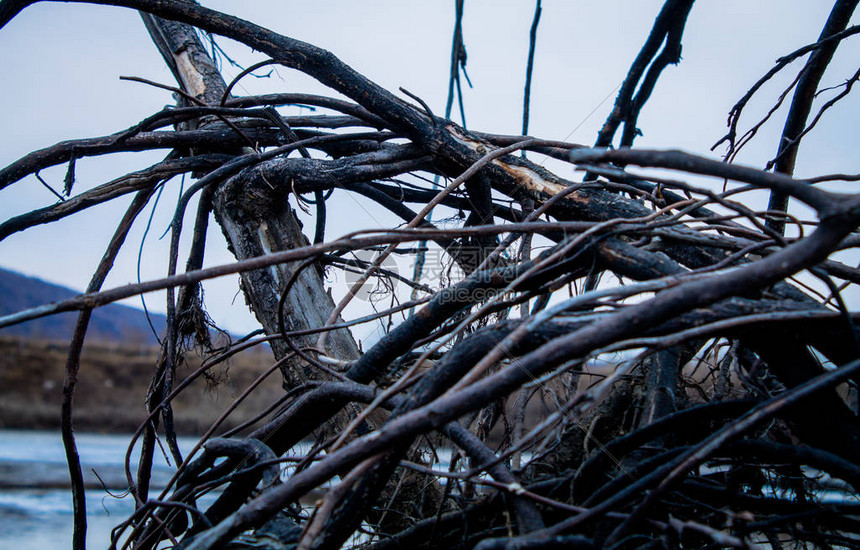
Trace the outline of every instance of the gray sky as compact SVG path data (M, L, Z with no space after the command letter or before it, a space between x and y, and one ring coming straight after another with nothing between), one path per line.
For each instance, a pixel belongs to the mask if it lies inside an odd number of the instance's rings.
M123 129L172 102L171 94L139 84L118 81L120 74L173 83L136 13L126 9L74 4L42 3L27 9L0 32L0 72L5 78L0 96L7 107L0 115L0 164L6 165L28 152L67 139L102 135ZM701 0L693 8L684 35L682 64L666 69L638 123L645 135L636 142L637 147L678 148L712 156L709 147L725 133L726 115L733 104L781 56L816 39L833 3L807 0ZM401 86L422 97L438 113L444 112L453 20L453 1L319 1L315 2L203 0L204 5L230 13L329 50L367 76L392 91ZM611 108L615 91L648 33L662 2L649 0L584 1L544 0L533 81L530 133L535 136L591 144ZM522 93L529 32L534 1L466 1L464 23L469 75L475 89L465 89L467 127L495 133L518 133L521 126ZM130 198L9 237L0 243L0 265L78 289L84 288ZM860 131L860 103L852 95L827 114L800 149L797 176L860 171L856 148ZM116 155L77 162L76 193L160 160L166 152ZM256 326L237 291L235 276L206 283L207 303L214 318L224 327L240 333ZM148 280L166 274L166 242L157 240L167 226L178 191L178 179L165 190L144 249L141 276ZM340 196L332 206L328 236L335 237L353 229L392 225L391 218L363 200ZM55 199L32 176L0 192L0 220L52 203ZM282 68L270 79L245 78L236 94L293 91L328 93L319 84L298 73ZM786 109L780 110L736 162L761 167L775 152ZM138 249L146 222L145 215L138 222L105 287L135 282ZM822 84L837 85L854 72L860 55L860 37L843 42ZM785 76L773 80L748 107L741 125L745 129L767 110L801 65L797 63ZM206 265L231 262L217 227L210 234ZM219 43L245 66L263 57L223 38ZM61 189L65 166L41 172L56 189ZM146 300L155 310L164 310L162 295L152 294ZM239 70L224 66L227 80ZM561 175L570 177L570 167L561 167Z

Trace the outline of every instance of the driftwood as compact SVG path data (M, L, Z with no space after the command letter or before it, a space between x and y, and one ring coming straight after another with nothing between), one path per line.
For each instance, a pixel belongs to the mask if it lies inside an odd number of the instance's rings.
M860 194L822 190L818 181L859 179L853 174L793 179L797 147L815 122L808 119L821 76L838 44L857 33L848 23L857 1L838 0L818 42L787 57L811 54L796 88L773 172L728 162L749 137L737 137L738 119L758 82L731 112L727 161L634 147L637 119L662 71L678 61L690 0L666 0L594 146L469 131L449 120L465 57L458 0L447 113L440 118L417 96L403 101L326 51L186 0L91 1L137 9L176 81L177 105L107 137L67 141L32 153L0 170L0 190L51 166L69 164L64 202L0 222L0 239L131 193L135 196L84 296L0 318L0 327L63 311L81 312L68 357L63 406L63 430L75 499L75 548L84 548L86 528L84 485L72 431L74 389L91 309L150 290L168 289L168 328L146 400L148 416L132 440L142 440L142 459L125 473L138 509L112 534L111 547L244 548L418 548L744 548L757 543L852 547L860 536L856 495L860 487L860 426L857 399L860 339L841 292L860 281L860 270L833 259L833 253L858 246ZM183 457L176 444L170 400L212 366L263 341L271 345L286 395L249 424L225 433L214 425L191 454ZM175 213L167 278L114 289L101 288L130 227L160 185L183 173L194 178ZM268 62L304 72L349 100L293 92L236 98L234 84L224 81L194 28L238 41L270 57ZM199 294L200 281L239 272L245 296L264 333L218 350L212 348ZM334 189L372 199L397 217L390 228L326 235L327 200ZM87 156L165 149L164 161L75 195L74 162ZM343 309L367 279L382 281L410 298L360 320L344 320ZM162 495L149 491L152 456L161 433L180 467ZM210 212L227 239L236 263L202 269ZM176 380L176 366L192 341L211 355L200 371L186 380ZM183 269L178 253L186 205L199 194L190 252ZM388 318L388 332L362 351L349 328ZM429 247L443 254L451 275L430 281L420 277ZM562 178L520 152L563 161L585 173L578 181ZM326 269L353 273L354 283L345 296L331 297L326 287ZM529 82L541 12L538 0L531 30L523 132L528 130ZM756 212L743 203L746 192L765 189L772 193L769 212ZM388 270L383 261L395 253L419 265L412 278ZM277 108L296 103L317 105L333 114L289 117ZM461 211L458 224L434 225L427 213L439 205ZM2 0L0 28L34 1ZM317 225L306 235L289 201L313 211ZM789 198L813 211L816 220L800 220L787 211ZM198 509L200 494L220 489L216 504ZM315 441L310 453L290 454L300 440ZM311 507L299 507L322 487L329 488ZM676 177L654 176L650 168L673 170Z

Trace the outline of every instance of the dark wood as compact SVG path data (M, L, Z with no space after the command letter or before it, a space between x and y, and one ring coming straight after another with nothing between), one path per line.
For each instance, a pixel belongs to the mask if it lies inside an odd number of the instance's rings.
M389 92L327 51L187 0L89 0L138 10L179 87L126 77L173 92L179 104L107 136L65 141L29 154L0 170L0 190L51 166L68 165L62 202L0 222L0 239L137 192L136 205L172 176L191 176L173 214L166 278L101 291L102 267L87 294L0 317L0 328L62 311L81 311L81 328L70 349L63 415L67 442L73 420L72 397L87 316L95 307L154 290L168 292L168 329L149 391L137 477L126 467L137 509L115 534L114 547L153 548L173 538L183 550L265 545L306 550L344 547L360 529L372 534L368 547L464 548L632 547L642 541L667 547L747 547L752 541L792 539L802 546L839 545L860 534L854 500L824 506L812 499L810 490L856 495L860 457L858 316L842 293L860 281L860 271L834 255L858 247L860 197L846 186L838 194L814 185L822 180L857 180L851 173L798 180L790 175L820 77L838 43L859 32L847 25L857 0L838 0L820 39L781 58L729 114L729 161L759 128L737 139L738 117L753 95L792 60L813 53L798 86L774 172L672 150L633 149L638 120L666 67L678 62L692 0L664 1L594 146L473 131L449 118L465 72L464 2L456 1L447 111L439 118L421 97ZM210 429L200 451L184 462L175 439L171 399L209 369L263 340L275 351L267 372L281 372L285 395L227 438ZM371 264L345 256L358 250L420 258L437 245L455 274L430 281L382 269L375 276L427 295L347 323L337 318L321 272L363 272ZM209 333L199 283L226 274L240 274L245 298L263 328L264 337L218 348ZM165 161L84 191L74 188L75 163L90 156L168 149ZM337 98L295 91L231 98L242 76L278 64L315 79ZM330 194L358 194L393 214L384 227L331 236ZM268 57L227 84L200 40L200 31L235 40ZM791 197L806 206L801 236L788 238L766 215L743 204L753 189ZM181 471L162 495L150 494L150 472L159 432ZM211 214L237 261L204 268ZM364 350L357 349L350 328L386 318L386 333ZM206 366L183 380L176 368L190 345L206 356ZM306 103L334 114L288 117L274 107ZM33 1L1 0L0 28ZM544 156L586 173L576 181L543 167ZM82 547L84 528L78 475L75 546ZM313 229L301 227L289 201L297 201L315 220ZM441 445L453 451L449 472L442 472L433 454ZM529 42L528 79L535 64L538 1ZM214 504L201 511L196 498L215 487L224 489ZM457 216L429 221L431 204ZM277 484L273 476L281 459L292 465ZM117 252L130 220L119 228L110 254ZM298 515L294 506L311 501L314 515ZM823 282L820 289L809 286L804 270ZM74 449L69 445L70 471L76 476ZM529 99L527 85L523 131L527 130ZM609 148L621 128L620 149ZM185 211L199 197L195 216ZM297 451L311 437L313 450Z

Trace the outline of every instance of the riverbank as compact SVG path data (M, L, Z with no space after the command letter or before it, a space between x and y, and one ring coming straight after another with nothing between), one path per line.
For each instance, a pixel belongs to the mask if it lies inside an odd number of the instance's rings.
M77 389L74 402L74 422L76 431L104 433L132 433L146 417L144 401L159 351L157 347L145 345L88 342L83 351ZM64 372L69 342L0 337L0 429L59 430L60 412ZM184 434L199 434L206 430L219 415L273 360L268 347L246 352L215 368L208 375L197 380L174 401L174 414L177 432ZM279 377L276 373L260 386L235 412L226 423L228 427L243 422L282 396ZM177 370L177 380L181 380L199 367L203 360L192 352Z

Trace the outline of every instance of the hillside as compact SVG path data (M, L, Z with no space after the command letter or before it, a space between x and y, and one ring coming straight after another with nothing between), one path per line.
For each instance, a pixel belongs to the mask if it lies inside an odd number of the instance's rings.
M108 342L117 342L156 345L157 340L142 310L124 305L112 304L95 310L91 320L88 335L88 339ZM0 268L0 315L5 315L29 308L70 298L79 295L79 291L53 284L6 269ZM0 336L15 336L53 340L64 340L71 336L77 316L75 311L34 320L20 325L0 329ZM165 315L151 313L150 318L157 332L162 333L166 324Z

